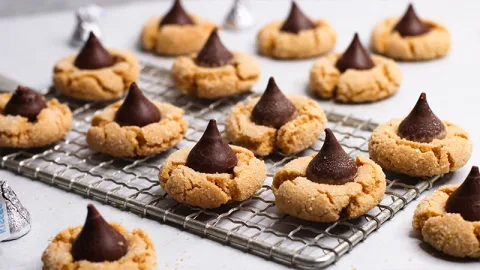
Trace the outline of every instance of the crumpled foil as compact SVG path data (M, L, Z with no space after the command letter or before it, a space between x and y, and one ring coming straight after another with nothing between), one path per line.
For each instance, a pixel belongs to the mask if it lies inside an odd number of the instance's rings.
M100 39L102 34L99 23L99 18L103 15L104 11L100 6L96 5L89 5L84 7L80 8L76 11L76 25L73 33L70 40L70 45L74 47L78 47L83 45L89 36L90 32L92 32Z
M224 24L225 28L227 28L235 30L239 30L246 29L254 25L254 19L252 14L248 7L248 5L245 0L235 0L230 11L229 12Z
M27 209L22 205L17 196L10 186L4 181L0 181L0 241L12 240L17 239L23 236L29 232L31 228L31 218L29 213Z

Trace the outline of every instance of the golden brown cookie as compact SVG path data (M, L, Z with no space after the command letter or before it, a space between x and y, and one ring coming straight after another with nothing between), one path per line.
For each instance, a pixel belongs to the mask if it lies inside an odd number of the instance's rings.
M75 261L71 253L72 244L82 228L82 226L71 227L62 231L53 239L44 252L42 256L43 266L43 270L62 270L66 269L73 270L92 270L96 269L109 270L151 270L155 269L156 263L156 253L153 241L142 229L134 229L131 233L118 223L110 223L110 225L124 236L128 243L128 250L127 254L118 260L111 262L107 261L103 262L90 262L85 260Z
M398 128L403 119L394 119L379 126L373 131L369 144L369 151L370 157L382 167L387 170L412 176L427 176L438 175L454 171L464 166L470 157L472 152L472 143L467 133L461 128L450 122L442 121L446 129L446 135L444 139L435 139L430 142L417 142L401 138L398 134Z
M29 119L18 115L15 116L3 114L5 106L12 96L11 92L4 94L0 94L0 147L27 148L46 146L62 139L71 128L72 116L71 112L67 105L59 103L57 99L51 99L46 104L47 107L41 110L35 121L29 121Z
M157 154L171 148L182 139L187 129L188 122L182 119L184 112L183 110L170 104L154 101L150 101L157 107L161 114L161 120L142 127L136 126L121 126L114 120L117 111L123 102L117 102L107 107L102 111L94 116L87 134L87 141L90 147L95 150L100 152L119 157L132 156L145 156Z
M182 149L170 155L166 161L161 165L159 176L160 184L164 190L178 202L193 206L204 208L215 208L227 203L234 201L242 201L251 197L262 185L266 176L266 166L263 161L256 158L252 152L244 148L232 145L231 148L237 157L238 161L231 174L227 173L214 173L216 174L198 172L186 166L187 158L192 148Z
M480 244L479 240L480 222L473 222L465 220L460 214L454 213L447 213L446 208L446 203L450 196L458 187L458 185L449 185L441 187L422 201L420 202L415 211L412 224L414 229L421 232L424 240L436 249L450 256L465 258L466 257L480 259Z
M338 220L341 214L348 218L355 218L364 214L377 205L383 198L386 187L386 182L385 175L382 170L376 163L364 156L358 156L355 161L357 168L357 173L352 182L339 185L320 184L312 181L307 178L307 168L315 155L299 158L288 163L277 172L273 180L272 189L274 193L277 207L287 214L306 220L318 222L332 222Z
M378 55L370 55L375 65L372 69L363 70L349 69L342 73L337 69L336 63L342 54L333 53L321 58L315 62L310 71L310 88L323 99L335 99L336 101L349 103L368 102L380 100L392 95L398 90L401 80L401 75L399 67L394 61Z
M125 50L109 49L108 52L114 57L115 62L112 66L99 69L79 69L74 63L77 55L71 55L60 60L55 64L54 69L53 80L55 89L64 95L82 100L91 101L99 101L110 100L122 97L126 92L131 83L137 80L140 70L140 66L136 57L131 53Z
M397 31L392 30L400 19L400 17L396 16L394 17L390 17L378 23L374 28L371 37L372 48L378 53L394 59L410 61L428 60L442 57L446 55L450 49L450 35L447 29L439 23L432 20L424 19L423 20L431 29L425 34L414 36L408 36L404 37Z
M252 99L245 104L241 102L236 105L226 119L225 128L225 132L228 138L235 144L246 148L261 156L268 155L277 148L286 156L305 149L316 141L323 131L326 123L326 117L323 111L317 103L309 98L302 96L289 96L288 99L293 103L297 110L296 117L277 129L273 127L255 124L251 119L251 114L253 109L258 102L259 98Z

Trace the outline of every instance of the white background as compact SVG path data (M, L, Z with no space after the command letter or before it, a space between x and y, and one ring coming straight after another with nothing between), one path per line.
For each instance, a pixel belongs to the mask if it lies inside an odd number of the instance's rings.
M424 63L400 63L403 79L401 87L396 95L379 103L356 105L335 105L337 111L380 122L406 115L422 91L426 92L433 111L441 118L450 120L462 126L469 132L474 143L474 153L468 165L448 178L448 183L458 183L463 180L471 165L478 164L480 135L478 117L480 41L480 1L468 1L424 0L415 2L418 13L426 17L433 18L445 24L451 32L453 46L449 55L443 59ZM66 46L74 24L74 16L71 11L37 16L13 17L0 20L0 74L9 76L25 84L38 88L47 88L51 84L52 68L57 59L76 51ZM0 269L41 269L41 255L51 237L64 228L83 223L87 204L90 200L8 172L0 171L0 178L8 181L32 215L33 227L29 234L18 240L0 244ZM140 226L152 236L157 249L158 269L283 269L283 266L194 235L184 231L94 202L107 220L122 222L129 230ZM418 200L409 206L339 261L327 269L472 269L479 266L477 262L456 260L442 256L424 244L411 229L411 218ZM342 51L349 44L354 32L358 32L363 42L367 45L372 27L384 17L404 13L407 1L308 0L299 2L303 10L311 17L321 17L330 21L339 34L335 51ZM138 36L143 23L152 15L163 14L170 5L168 1L154 3L140 3L110 8L102 20L108 46L134 50L140 58L164 66L170 66L174 59L155 57L140 51L137 47ZM279 61L259 57L263 75L254 89L261 91L265 86L269 76L275 76L280 87L285 93L307 94L308 72L314 59L298 61ZM221 31L221 37L228 48L255 54L255 35L260 26L273 19L283 19L288 12L290 2L277 0L258 0L252 1L252 9L257 20L254 28L244 32ZM184 1L187 9L221 24L231 1ZM319 102L324 107L332 106L332 102Z

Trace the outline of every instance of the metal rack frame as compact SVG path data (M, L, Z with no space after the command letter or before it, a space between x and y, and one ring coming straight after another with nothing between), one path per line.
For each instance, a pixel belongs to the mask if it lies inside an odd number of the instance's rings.
M314 145L301 153L287 157L275 154L265 158L268 170L266 183L253 197L243 202L229 204L216 209L202 209L183 205L176 202L165 193L158 184L158 167L169 154L181 148L195 144L209 119L216 119L222 133L225 115L235 103L252 96L247 95L210 101L204 101L185 96L174 89L167 70L143 63L139 85L150 98L171 103L184 109L190 125L184 139L170 151L152 157L132 158L114 158L89 150L85 140L85 134L95 111L103 108L107 104L95 103L81 103L56 96L53 92L49 94L69 104L74 116L72 129L63 140L50 147L26 150L12 149L0 149L1 167L41 181L56 187L104 202L116 207L168 223L172 223L203 236L278 262L301 269L318 269L333 263L373 232L424 191L432 186L441 176L419 179L391 176L387 177L387 192L381 203L363 216L353 220L343 219L333 223L324 224L303 221L284 214L277 210L270 186L272 177L279 168L295 158L316 152L320 149L323 137ZM360 154L368 155L368 140L372 131L378 125L369 121L339 114L330 109L326 111L330 127L343 147L353 156Z

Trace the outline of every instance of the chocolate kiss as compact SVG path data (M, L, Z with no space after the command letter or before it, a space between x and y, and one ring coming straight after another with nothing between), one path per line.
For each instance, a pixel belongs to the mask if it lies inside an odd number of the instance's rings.
M281 31L286 32L297 34L298 33L302 30L311 29L313 29L317 26L302 12L294 1L292 1L292 3L290 13L288 17L284 23L281 29Z
M430 26L422 22L417 16L412 4L409 4L408 8L403 16L393 29L393 31L398 31L401 36L417 36L426 33L430 30Z
M128 244L124 236L108 224L93 205L89 204L87 208L88 210L86 221L81 231L72 244L71 253L75 261L84 260L93 262L116 261L125 255L128 250Z
M231 173L237 164L237 157L229 145L223 140L219 131L215 120L210 120L208 125L203 135L197 143L191 150L187 158L186 165L196 171L204 173Z
M136 83L132 83L129 90L128 94L123 103L116 112L115 116L115 120L119 125L124 126L135 126L142 127L152 123L159 122L161 119L161 114L157 107L147 98L146 98L142 92L138 87Z
M352 41L347 49L340 58L336 61L336 68L342 73L346 71L347 69L366 70L373 68L374 64L369 54L366 50L361 43L357 33L356 32Z
M251 118L254 123L261 125L273 127L278 129L293 118L296 113L296 108L292 103L282 92L278 87L273 77L270 77L267 87L265 91L253 109L251 114Z
M90 32L89 38L84 45L82 49L75 59L74 65L80 69L99 69L112 66L115 62L115 58L106 50L98 39L93 32Z
M23 117L27 118L31 121L35 121L37 117L41 110L47 107L44 98L40 95L28 87L18 86L16 90L13 94L10 99L6 104L4 108L3 113L9 115L19 115Z
M355 162L343 149L336 139L332 131L329 128L325 129L326 135L324 144L319 152L311 161L307 166L306 177L311 181L324 184L337 185L341 185L353 181L353 180L357 173L357 166Z
M233 59L233 54L224 46L219 37L216 29L214 29L206 42L203 47L198 54L196 60L197 64L201 66L210 67L218 67L226 65Z
M446 203L446 211L449 213L459 213L465 220L472 221L480 221L480 176L479 169L477 166L473 166L469 174L463 183L451 194Z
M422 93L419 98L415 106L410 113L400 124L398 128L398 135L401 137L411 141L424 142L429 142L435 139L441 139L445 138L446 134L445 126L441 120L433 113L428 104L425 93Z
M195 24L191 18L189 16L183 7L180 0L175 0L173 5L169 11L162 19L159 25L160 27L164 25L172 24L177 25L191 25Z

